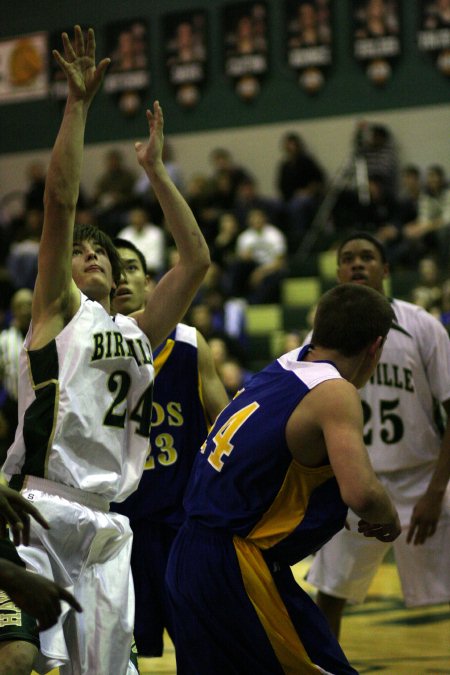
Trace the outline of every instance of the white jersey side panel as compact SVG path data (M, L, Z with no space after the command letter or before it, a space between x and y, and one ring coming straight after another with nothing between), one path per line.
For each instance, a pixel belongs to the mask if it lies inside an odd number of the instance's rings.
M81 305L77 313L54 340L42 349L27 351L31 335L29 331L21 357L19 397L19 424L15 440L9 451L3 468L8 477L22 473L35 475L103 496L109 501L121 501L137 488L148 451L151 402L151 386L154 376L150 343L134 319L120 315L111 318L100 304L89 300L81 293Z
M439 451L441 432L437 419L438 408L436 404L450 399L450 341L444 328L437 320L418 306L399 300L394 300L392 304L396 317L396 325L390 330L376 371L369 382L360 392L363 401L365 441L375 472L389 472L401 470L435 461Z

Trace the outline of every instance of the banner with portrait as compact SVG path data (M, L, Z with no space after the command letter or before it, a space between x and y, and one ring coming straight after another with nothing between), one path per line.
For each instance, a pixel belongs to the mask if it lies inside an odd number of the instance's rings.
M269 64L268 57L268 11L266 2L241 2L241 3L223 7L224 60L224 66L225 74L231 79L236 92L243 100L251 101L259 94L262 81L268 71Z
M352 0L353 38L353 50L355 59L364 66L367 76L374 84L381 86L385 84L391 76L394 65L401 52L400 27L399 0Z
M330 4L330 0L286 0L285 5L286 29L287 61L289 66L296 72L299 84L310 94L316 93L323 87L327 72L332 63L332 32Z
M48 97L48 37L46 32L40 32L0 40L0 103L15 102Z
M165 49L165 61L168 79L175 90L177 101L184 107L194 107L199 101L206 79L207 44L206 40L207 30L207 16L205 11L192 11L180 13L169 14L163 17L163 29Z
M438 70L447 76L450 76L450 0L421 0L421 5L419 17L418 46L420 51L430 54L433 59Z
M128 116L136 114L143 104L145 94L150 82L148 31L147 20L137 18L129 20L111 23L106 26L105 33L106 54L111 58L111 63L106 73L104 85L105 92L116 96L119 108L123 114Z

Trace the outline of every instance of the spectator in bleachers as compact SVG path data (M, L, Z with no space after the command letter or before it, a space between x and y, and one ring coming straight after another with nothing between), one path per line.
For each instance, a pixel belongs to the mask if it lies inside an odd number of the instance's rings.
M248 383L253 374L251 371L247 370L239 360L240 359L229 357L221 365L218 372L229 398L234 397L236 393Z
M146 263L148 272L153 276L161 274L164 270L166 265L165 237L163 229L157 225L149 222L148 214L145 208L137 207L129 211L128 216L128 222L127 226L118 232L117 237L131 242L143 253Z
M428 168L426 176L425 188L420 195L418 205L418 214L416 220L405 225L402 231L405 242L405 254L411 265L415 264L418 258L428 254L433 254L437 255L441 266L446 267L449 261L450 231L450 192L443 167L439 165L433 165Z
M311 224L319 206L324 194L325 177L324 172L317 161L307 152L303 141L297 133L289 132L282 137L281 143L284 156L277 168L277 188L286 205L288 240L291 247L297 248L304 234Z
M210 247L210 251L212 262L221 267L222 270L226 271L227 267L233 263L236 258L235 248L237 239L240 233L240 228L238 220L233 212L224 212L219 216L218 223L218 232Z
M270 222L281 229L283 229L283 221L284 211L282 202L274 198L261 195L258 189L256 180L249 176L240 181L237 186L235 199L233 206L233 212L236 216L241 230L245 228L249 212L254 209L262 209L267 215Z
M14 293L11 302L11 316L10 325L0 332L0 460L3 464L6 451L14 439L18 418L18 390L19 368L19 356L31 319L32 290L26 288L21 288Z
M214 191L215 187L212 181L205 174L199 173L195 173L187 182L185 196L190 206L206 240L209 246L216 236L218 227L218 220L222 210L215 201L214 196Z
M160 224L162 220L162 212L158 201L155 196L150 180L143 170L138 177L134 185L134 192L140 202L149 212L151 218L155 223ZM181 169L175 158L173 147L166 137L164 141L162 158L168 173L173 182L182 194L184 194L185 186Z
M134 194L135 175L125 164L122 152L116 149L110 149L105 156L105 168L96 183L94 195L94 205L96 210L98 225L107 232L110 236L114 237L123 225L123 219L133 202Z
M419 168L415 165L409 164L402 169L401 176L401 186L398 201L398 208L397 219L400 227L417 219L419 199L421 192L421 176Z
M203 336L208 342L213 338L217 338L223 341L227 348L227 353L231 356L237 358L245 363L246 357L244 346L240 342L238 336L227 330L226 318L222 312L214 310L207 300L195 304L191 307L188 313L187 323L195 327Z
M411 293L412 302L422 307L435 315L440 313L440 307L443 293L442 288L441 272L435 258L427 256L421 259L418 263L418 280L416 285L412 288Z
M214 171L211 176L212 188L215 202L223 209L229 209L233 207L235 201L237 189L239 184L242 180L250 177L250 173L244 168L236 164L230 152L223 148L216 148L211 151L209 159Z
M26 173L28 184L24 196L24 210L35 209L43 211L43 202L46 173L46 168L43 162L39 161L32 161L26 168Z
M10 247L6 263L10 281L13 288L17 289L23 287L33 289L37 274L37 264L39 245L43 223L43 210L35 209L31 209L25 212L25 225L23 231L19 233L18 240L12 243Z
M261 209L255 209L249 212L246 229L238 237L236 243L237 260L231 265L230 272L231 283L230 296L246 298L251 304L278 302L280 282L286 272L286 265L287 243L284 234L277 228L268 222L266 215Z
M356 155L365 159L367 167L368 179L375 175L382 178L386 190L390 191L394 196L397 192L398 184L398 164L397 149L391 133L386 126L378 124L372 124L366 121L361 121L357 126L354 141L354 151Z
M400 237L400 230L397 219L397 202L392 193L386 189L385 182L382 176L374 174L368 180L369 197L370 201L366 204L359 204L357 212L357 228L371 233L385 245L388 262L392 262L390 254L392 248L398 244Z

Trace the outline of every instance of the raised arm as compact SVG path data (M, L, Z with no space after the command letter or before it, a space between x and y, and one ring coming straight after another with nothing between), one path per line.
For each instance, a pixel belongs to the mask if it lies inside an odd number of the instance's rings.
M95 32L90 28L85 43L80 26L75 26L73 43L66 33L62 34L64 58L57 50L52 53L66 75L69 91L61 125L52 152L46 180L44 200L44 223L39 254L38 271L33 304L33 339L39 343L36 333L40 330L56 334L61 328L61 322L66 314L74 314L79 297L72 279L72 268L71 263L73 230L79 189L83 152L85 125L90 105L100 84L109 59L103 59L96 67L95 62Z
M148 301L144 311L135 315L141 328L148 336L154 348L161 343L173 328L183 317L191 303L205 275L210 263L209 251L205 240L189 206L170 178L162 160L163 136L163 114L159 102L155 101L153 111L147 110L147 117L149 125L149 141L145 144L139 142L135 145L138 162L144 169L151 182L155 194L162 209L168 228L174 239L179 256L179 262L162 277Z
M210 348L204 337L197 330L198 358L199 369L201 381L204 405L209 418L209 424L212 425L218 415L225 406L230 402L224 386L217 372L211 352Z

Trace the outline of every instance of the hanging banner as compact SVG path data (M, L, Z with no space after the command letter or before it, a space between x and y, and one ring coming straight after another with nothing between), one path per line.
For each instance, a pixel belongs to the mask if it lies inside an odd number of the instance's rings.
M42 32L25 35L19 37L0 40L0 103L15 102L48 97L48 61L47 57L48 45L47 33Z
M107 25L105 31L106 54L111 58L111 63L106 73L104 85L104 92L116 95L119 108L124 115L130 116L135 114L144 105L144 95L150 84L148 37L148 26L145 20L136 18L131 20L116 22Z
M401 46L399 34L400 22L398 0L353 0L352 5L353 16L354 38L353 50L355 58L363 64L367 75L374 84L381 86L391 77L393 66L401 51Z
M184 107L194 107L198 102L206 80L206 69L207 47L206 39L207 29L207 16L205 11L191 11L187 12L166 15L163 20L163 29L166 57L166 68L169 81L176 91L177 101Z
M262 80L268 71L268 25L267 6L265 2L242 2L238 4L224 7L223 14L224 54L224 65L225 73L233 82L236 93L244 100L251 101L259 94Z
M285 4L287 57L288 65L297 72L299 84L310 94L316 93L323 87L327 71L332 63L332 35L329 0L286 0Z
M438 70L447 76L450 76L450 0L421 0L421 9L419 18L418 45L420 51L429 53L432 57Z

